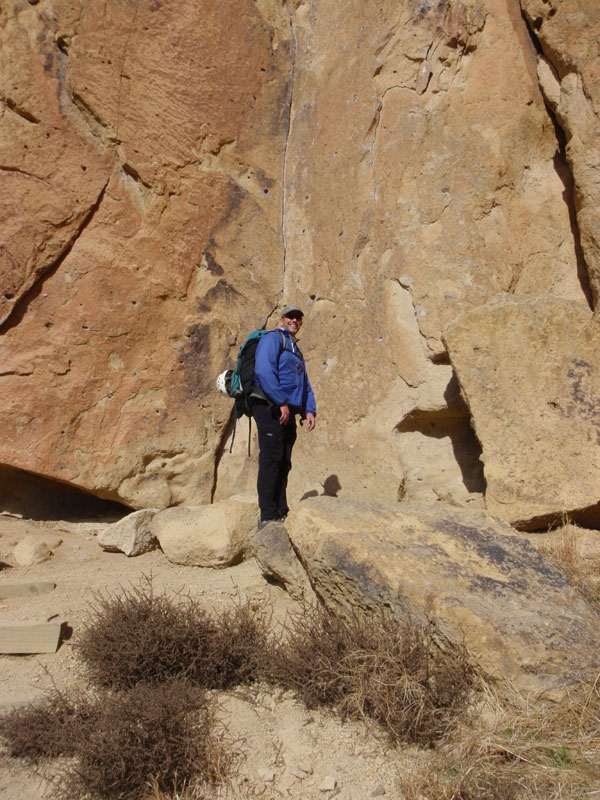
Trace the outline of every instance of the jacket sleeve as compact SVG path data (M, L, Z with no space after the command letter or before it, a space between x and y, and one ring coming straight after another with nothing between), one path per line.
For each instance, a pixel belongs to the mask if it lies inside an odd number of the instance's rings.
M255 362L255 380L260 387L275 404L280 406L288 403L288 399L281 390L279 378L279 357L281 349L281 337L278 332L272 331L261 339L256 349Z
M316 416L316 402L312 388L309 380L306 374L307 390L306 410L305 413L311 413Z

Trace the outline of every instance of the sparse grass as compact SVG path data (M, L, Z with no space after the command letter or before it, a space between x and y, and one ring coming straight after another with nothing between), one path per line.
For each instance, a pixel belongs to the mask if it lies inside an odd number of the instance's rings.
M301 613L292 618L287 638L274 646L266 671L267 679L293 691L308 707L327 706L335 708L343 719L374 719L383 727L393 742L411 742L429 746L440 739L463 711L474 690L477 677L465 650L443 638L432 622L427 627L382 616L347 619L319 608L305 606Z
M471 717L468 726L458 725L438 749L435 762L426 775L401 782L407 800L425 796L430 800L517 800L567 800L600 797L600 694L598 686L597 680L585 682L569 690L558 703L541 699L531 702L505 686L499 687L496 693L488 693L486 700Z
M151 579L144 577L138 586L120 590L119 594L97 596L92 606L90 618L79 640L78 652L87 669L91 681L96 685L120 689L131 688L139 682L158 684L174 677L186 678L204 688L223 689L255 680L258 654L266 649L267 621L261 606L240 603L216 618L203 609L195 599L185 595L176 602L166 595L154 593Z
M596 610L600 612L600 562L595 559L587 559L582 557L577 545L577 539L574 526L567 523L560 532L556 532L556 542L541 544L538 549L540 553L548 557L562 570L573 585Z
M45 759L70 756L54 782L55 796L72 800L91 796L111 800L136 799L152 785L162 791L177 791L193 778L209 786L221 783L228 770L231 759L216 733L214 703L203 690L181 681L174 681L158 686L138 685L128 691L119 693L101 692L95 697L80 698L76 704L55 693L38 705L16 710L0 721L0 733L7 742L12 755L18 755L39 764Z

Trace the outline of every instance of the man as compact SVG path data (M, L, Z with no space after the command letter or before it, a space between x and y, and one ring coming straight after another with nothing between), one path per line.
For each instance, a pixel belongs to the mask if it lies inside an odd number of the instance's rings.
M252 415L257 425L259 446L259 465L257 485L259 503L261 514L259 529L272 521L284 520L288 512L286 492L288 476L291 466L291 452L296 439L296 414L306 419L308 432L315 428L316 407L314 395L308 377L303 357L297 345L297 335L303 323L303 313L297 306L289 305L282 310L278 329L270 332L261 339L256 350L255 361L255 383L264 399L254 396L252 400Z

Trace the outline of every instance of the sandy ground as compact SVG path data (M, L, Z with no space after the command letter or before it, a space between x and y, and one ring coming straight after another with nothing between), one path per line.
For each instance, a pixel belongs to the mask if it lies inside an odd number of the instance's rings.
M207 607L218 608L241 597L262 598L272 604L275 619L282 620L294 605L284 590L265 581L254 559L224 571L171 565L160 549L134 558L101 550L96 535L106 522L34 522L0 515L0 584L45 581L56 582L55 591L34 597L0 600L0 624L23 621L42 621L54 616L66 620L73 631L72 639L64 642L55 654L10 656L0 654L0 711L39 698L53 683L60 688L86 683L73 649L95 592L111 590L138 583L142 576L152 575L155 590L183 591L201 599ZM308 711L288 694L255 689L224 693L221 697L221 717L244 756L224 797L292 798L296 800L337 797L343 800L364 800L370 797L402 798L400 777L427 757L414 748L392 749L376 731L356 723L343 724L328 712ZM48 785L24 765L0 753L0 799L5 800L38 800ZM14 565L13 548L23 537L32 535L45 541L54 553L49 561L25 568Z

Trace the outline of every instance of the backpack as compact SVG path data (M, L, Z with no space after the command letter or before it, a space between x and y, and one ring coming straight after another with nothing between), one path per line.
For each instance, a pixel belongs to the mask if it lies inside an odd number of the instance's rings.
M227 370L219 375L217 379L217 388L235 400L234 407L234 423L230 449L231 454L235 436L237 420L244 415L249 416L249 429L248 456L250 452L251 396L258 397L271 402L266 396L254 383L254 370L256 350L259 342L269 331L265 329L256 329L250 332L238 352L235 370ZM281 338L280 356L285 348L285 335L279 331Z

